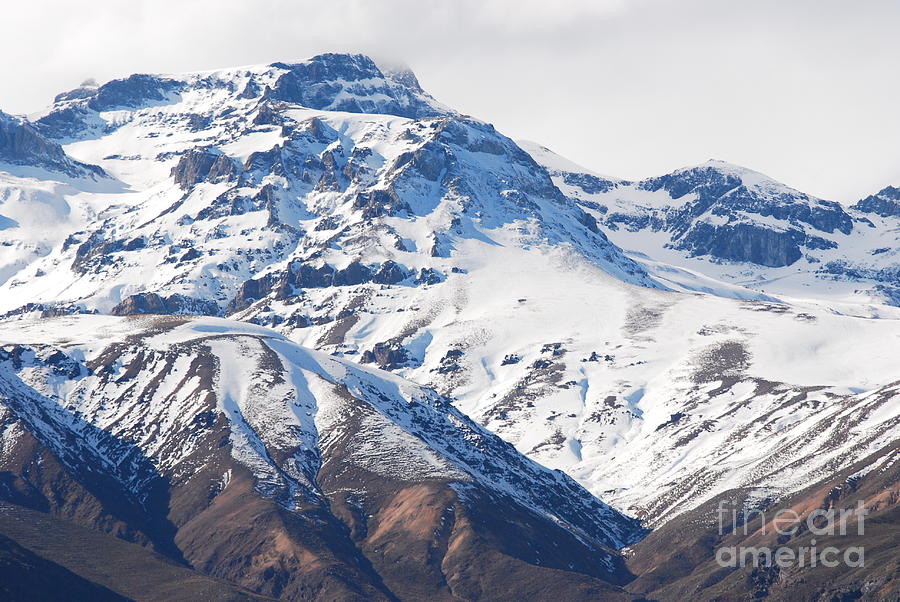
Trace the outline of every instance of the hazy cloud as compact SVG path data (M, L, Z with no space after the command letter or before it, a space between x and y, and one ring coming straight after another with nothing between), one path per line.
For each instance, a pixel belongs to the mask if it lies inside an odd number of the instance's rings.
M102 81L136 72L175 72L300 59L325 51L362 52L411 65L424 87L450 106L491 122L510 137L534 139L597 171L628 178L644 177L715 157L757 169L805 191L840 200L857 198L889 183L900 183L900 155L894 150L900 131L898 67L900 63L900 3L892 1L800 0L789 1L657 0L544 1L458 0L204 1L33 1L4 6L4 35L0 37L0 109L26 114L45 106L54 95L90 77Z

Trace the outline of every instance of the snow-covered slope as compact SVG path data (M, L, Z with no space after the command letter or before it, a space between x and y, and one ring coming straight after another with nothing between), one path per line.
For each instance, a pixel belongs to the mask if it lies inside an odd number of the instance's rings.
M58 143L44 136L25 120L0 112L0 284L47 254L80 224L94 216L73 216L68 199L79 196L84 192L119 192L122 187L106 176L101 168L73 160Z
M393 531L413 530L437 552L442 537L494 537L510 550L521 546L512 532L541 531L557 550L543 562L539 550L524 562L575 571L614 584L624 579L622 560L612 550L636 541L643 533L637 522L604 505L564 474L541 467L463 415L442 396L392 375L305 349L265 328L215 318L69 316L7 324L0 335L0 462L5 497L41 488L42 477L30 474L27 439L32 438L65 467L69 477L106 502L107 512L137 529L109 500L129 500L149 516L167 516L174 524L177 548L195 563L208 549L183 537L199 513L210 512L239 490L301 515L352 504L372 534L375 551L367 550L365 537L354 544L379 566L378 539ZM396 505L412 504L427 489L443 500L432 525L424 514L415 516L420 525L397 523ZM144 532L157 547L164 548L165 530L143 526ZM480 526L476 517L502 510L508 516ZM255 539L258 525L237 522L234 527ZM222 570L240 559L225 555L212 564ZM325 526L323 536L334 539L345 527ZM562 559L582 555L584 559L569 566L558 566ZM444 569L452 574L453 559L444 557ZM428 573L427 564L414 568L421 575ZM237 478L246 472L251 489ZM297 546L303 541L286 534Z
M460 408L542 463L567 471L602 498L654 521L665 520L717 493L736 486L758 486L771 492L790 491L896 437L900 397L895 393L898 376L895 351L900 343L900 323L896 311L879 319L838 315L814 305L789 305L633 288L605 278L586 262L579 264L564 256L526 257L498 250L460 279L447 282L443 298L411 297L409 311L362 316L343 335L343 351L363 350L372 359L416 381L427 382L458 399ZM316 341L316 327L284 331Z

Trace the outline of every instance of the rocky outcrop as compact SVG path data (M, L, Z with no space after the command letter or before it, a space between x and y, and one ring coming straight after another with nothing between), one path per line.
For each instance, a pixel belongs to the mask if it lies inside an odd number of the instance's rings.
M118 304L109 312L113 315L122 316L142 314L172 314L217 316L222 314L221 308L213 301L202 299L197 299L182 295L176 294L164 297L152 292L131 295Z
M125 240L106 240L104 230L96 230L85 240L77 246L71 267L74 272L82 275L100 269L113 263L115 258L110 255L117 252L124 251L126 244ZM78 240L72 235L65 241L64 246L70 246Z
M286 70L277 80L269 95L273 99L296 103L310 108L362 113L380 113L416 118L439 115L444 113L408 76L386 77L371 58L363 55L333 54L322 54L298 64L275 63L271 66Z
M400 340L395 339L390 341L376 343L372 349L364 351L360 359L361 363L365 364L376 363L381 369L390 370L395 370L410 363L413 359Z
M434 270L422 268L413 280L413 271L389 259L381 264L367 265L355 260L341 270L327 264L317 265L299 261L292 262L285 273L275 275L271 274L244 282L240 287L236 296L229 306L229 311L239 311L247 307L255 301L274 293L276 299L285 299L301 294L303 289L324 288L334 286L353 286L368 283L395 285L411 279L414 284L433 284L442 280L442 276Z
M25 120L0 112L0 163L42 168L61 173L74 177L105 176L105 172L99 167L78 162L70 158L59 144L47 138Z
M145 74L135 74L126 78L113 80L97 88L96 93L91 96L86 106L96 111L106 111L118 109L133 109L152 103L159 103L167 100L183 86L181 82L163 77Z
M851 280L873 280L879 282L896 285L900 285L900 266L896 265L880 268L853 264L845 260L835 260L824 264L818 271L823 274L827 274L838 279Z
M571 186L575 186L590 194L594 194L608 192L616 187L618 183L611 180L587 173L559 172L562 178L564 183Z
M192 149L184 153L179 160L176 166L172 168L171 174L175 181L183 189L188 190L198 183L203 182L215 183L230 180L236 176L237 166L233 160L216 149L209 147Z
M357 194L352 203L352 209L361 211L362 218L368 219L372 219L385 216L391 216L396 215L402 212L411 213L412 211L408 203L401 200L393 190L372 190L370 191Z
M692 225L689 231L674 246L679 249L687 251L692 255L706 255L737 262L749 262L764 266L775 267L787 266L798 260L802 255L800 244L803 240L801 232L799 238L796 231L779 232L750 224L743 224L716 226L703 222Z
M857 202L851 208L859 212L873 214L883 217L900 217L900 188L888 186L877 193L869 196Z

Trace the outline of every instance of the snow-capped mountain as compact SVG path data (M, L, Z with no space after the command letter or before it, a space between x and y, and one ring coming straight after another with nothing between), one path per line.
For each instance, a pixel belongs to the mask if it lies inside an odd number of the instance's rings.
M515 143L484 122L455 112L424 93L411 71L383 69L363 55L323 55L307 61L179 75L138 75L65 93L27 126L88 172L0 172L0 332L12 347L5 359L38 407L62 408L77 420L24 415L38 438L96 442L99 448L77 443L136 502L150 482L127 483L126 473L188 480L214 433L229 445L206 480L244 470L243 491L287 512L327 503L355 540L369 537L352 496L335 501L337 488L385 497L388 489L336 481L342 461L406 483L441 481L435 509L449 496L468 499L456 482L476 482L485 496L506 495L513 510L557 522L556 537L583 539L577 548L606 567L594 574L569 558L555 567L595 578L612 592L628 578L611 549L639 538L638 526L562 477L527 462L480 428L485 426L534 461L566 473L609 504L657 528L737 489L751 499L783 499L896 442L900 399L895 349L900 342L900 309L889 305L896 282L896 190L889 188L850 207L802 194L753 171L716 162L635 183L599 175L531 143ZM233 579L237 573L207 558L200 527L166 540L214 574ZM355 545L380 573L392 561L374 533L372 542ZM530 584L549 549L525 556ZM123 440L143 465L116 464ZM432 573L429 589L406 594L420 597L446 591ZM336 417L337 399L361 411ZM123 521L122 531L139 539L142 526ZM304 410L284 401L292 396L313 402ZM426 472L394 476L407 463ZM315 373L318 390L295 375ZM265 578L240 582L260 592ZM357 581L380 591L369 573ZM64 446L40 443L62 457ZM595 522L572 518L596 512Z
M617 245L644 256L644 263L659 280L676 289L698 290L742 298L757 296L814 298L839 303L872 303L898 305L900 286L900 260L897 255L896 232L900 224L895 206L896 189L890 187L851 206L817 198L791 188L755 171L716 160L634 183L601 176L563 159L545 147L532 143L522 143L538 162L546 166L562 191L594 216Z
M35 126L68 141L69 154L104 166L122 185L97 194L77 188L64 198L68 237L49 231L10 230L5 244L16 247L40 240L53 251L6 280L0 310L38 302L76 304L105 311L147 302L145 297L130 299L131 294L153 292L168 310L220 314L241 309L274 291L279 298L295 297L293 290L368 283L415 287L447 279L456 265L450 255L457 247L504 237L521 246L566 244L624 279L651 286L652 280L603 236L590 216L564 197L531 157L489 125L445 111L419 88L413 76L384 76L368 58L328 54L304 63L174 77L134 76L98 87L90 97L62 98ZM297 308L295 320L315 318L312 305Z
M0 439L3 497L24 505L53 510L188 561L207 572L275 596L302 597L357 590L369 598L469 596L472 588L518 588L514 581L547 579L576 595L589 585L615 592L628 575L616 550L644 535L638 523L603 504L565 475L539 466L467 418L443 397L394 376L301 347L264 328L212 318L73 316L22 322L3 330L0 355ZM272 560L248 571L236 568L257 561L260 546ZM478 575L466 567L469 552L482 554ZM473 546L457 563L457 547ZM552 579L551 573L573 571L567 579ZM219 520L231 523L207 532L206 527ZM359 561L364 555L374 566L367 569ZM271 525L261 531L254 520Z

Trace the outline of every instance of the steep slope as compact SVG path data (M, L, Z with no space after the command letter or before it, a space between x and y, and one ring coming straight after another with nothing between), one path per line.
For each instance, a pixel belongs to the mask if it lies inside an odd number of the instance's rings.
M804 194L757 172L716 160L634 183L600 177L534 143L522 143L531 155L550 170L554 181L566 195L591 213L607 230L612 240L630 252L671 288L709 292L737 298L790 297L821 299L842 310L842 304L885 303L896 305L900 269L895 250L898 218L893 208L891 187L850 207Z
M629 565L641 575L628 589L652 599L733 600L759 599L774 600L894 600L900 597L900 564L895 549L900 531L900 468L898 447L895 443L782 500L760 499L747 490L732 490L667 524L630 550ZM757 567L740 552L747 549L752 556L759 550L791 550L781 554L790 562L766 562L764 552ZM811 550L816 549L817 562L811 561Z
M561 473L542 468L466 418L443 397L385 373L369 370L300 347L266 329L212 318L75 316L4 323L0 389L1 497L13 503L47 511L145 545L197 569L267 595L299 600L333 595L345 599L433 599L534 596L552 590L583 600L600 590L615 598L630 577L616 549L644 535L637 523L606 506Z
M897 243L898 238L897 233L900 229L900 188L888 186L877 193L859 201L851 207L851 211L865 227L867 244L857 253L838 258L825 265L822 271L836 278L851 281L872 281L877 283L874 287L880 297L895 306L900 306L900 250Z
M894 217L900 217L900 188L892 186L887 186L878 192L863 199L854 204L851 208L862 213L873 214L883 218Z
M547 466L563 469L603 498L657 525L722 491L739 486L758 486L774 496L811 483L897 437L898 388L895 351L900 332L897 318L879 320L836 315L823 309L616 287L582 266L576 270L497 261L495 267L469 271L467 282L456 285L461 304L447 306L423 331L429 347L422 364L396 367L396 371L455 395L465 412ZM362 327L346 334L355 344L381 339L397 325L386 319L366 316ZM395 359L385 350L371 353L376 361Z

